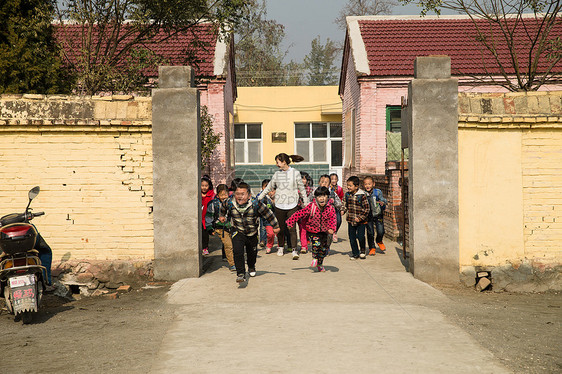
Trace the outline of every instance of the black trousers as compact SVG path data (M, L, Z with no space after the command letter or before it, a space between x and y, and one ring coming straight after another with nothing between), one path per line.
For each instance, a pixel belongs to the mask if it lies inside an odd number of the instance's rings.
M246 251L247 259L247 264L249 269L255 269L257 254L258 235L247 236L239 232L233 232L232 241L234 260L235 265L237 274L245 274L244 251Z
M297 235L296 224L292 228L288 228L286 224L286 220L290 218L295 212L299 210L298 206L289 210L285 210L275 207L275 211L274 213L278 221L280 227L280 231L277 235L278 242L278 246L282 248L285 243L285 235L287 232L290 239L288 244L288 248L295 250L297 249Z

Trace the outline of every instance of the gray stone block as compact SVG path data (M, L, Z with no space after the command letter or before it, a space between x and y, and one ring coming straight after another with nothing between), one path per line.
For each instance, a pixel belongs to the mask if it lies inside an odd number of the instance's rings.
M449 79L451 75L451 61L449 56L433 55L435 56L424 56L416 57L414 64L414 79Z
M159 66L159 71L158 86L160 89L167 88L175 88L190 87L194 87L194 75L191 67L185 66Z

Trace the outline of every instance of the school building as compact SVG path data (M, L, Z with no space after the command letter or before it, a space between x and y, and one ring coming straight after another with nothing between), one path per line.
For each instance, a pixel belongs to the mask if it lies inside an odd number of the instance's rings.
M335 172L341 176L343 162L342 151L342 105L337 86L285 86L281 87L237 87L238 96L234 106L234 156L236 167L236 177L241 177L254 188L259 188L263 179L270 178L278 169L275 163L275 156L280 153L297 154L304 157L305 161L294 165L298 170L309 172L316 184L321 174Z

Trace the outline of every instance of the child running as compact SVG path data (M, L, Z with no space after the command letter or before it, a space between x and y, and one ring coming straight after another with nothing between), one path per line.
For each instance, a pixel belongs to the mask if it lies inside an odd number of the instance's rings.
M208 244L209 246L209 235L206 226L205 221L207 209L208 204L214 197L213 185L209 177L205 175L201 179L201 183L202 213L202 224L203 228L202 235L202 251L203 255L209 255Z
M368 199L364 191L359 188L360 181L357 176L351 176L347 181L347 187L348 191L344 196L344 208L347 213L348 231L349 239L352 251L351 260L354 260L358 258L365 259L365 232L367 224L367 219L370 209Z
M344 193L343 189L342 187L338 185L339 179L338 175L335 173L333 173L329 175L330 181L330 185L329 183L330 190L336 194L339 198L339 199L343 201ZM339 230L341 223L342 219L342 215L341 211L338 210L336 211L338 223L337 226L336 231L333 236L333 243L337 243L338 240L337 235L337 231Z
M330 182L331 180L329 174L322 174L319 179L319 187L326 187L330 192L330 198L331 202L335 209L336 213L336 233L339 228L341 224L341 212L343 208L343 204L340 198L334 190L330 189ZM333 237L335 234L329 236L329 244L333 243ZM313 201L311 200L314 198L313 194L315 191L315 189L309 197L309 200Z
M280 231L278 222L272 211L264 204L260 201L250 196L251 192L250 187L247 183L241 182L237 186L233 197L230 197L221 209L221 214L219 220L224 223L230 221L232 226L231 233L234 256L234 260L237 274L236 282L240 283L245 281L244 251L246 251L249 276L254 278L256 275L255 263L256 265L259 223L258 219L260 216L266 219L273 227L273 233L276 234Z
M311 251L313 260L310 267L316 267L319 272L325 272L323 262L329 250L329 236L334 234L336 227L336 213L329 197L331 193L327 187L318 187L314 193L314 201L310 203L304 208L293 214L287 221L287 226L292 228L298 220L306 217L305 229L308 235L308 240L312 246Z
M369 202L370 208L367 225L367 240L370 250L368 255L375 255L376 253L375 240L380 250L384 252L386 248L382 241L385 233L383 219L383 213L388 201L384 198L381 190L374 188L375 185L372 177L368 176L363 179L363 185ZM376 241L375 238L375 229L376 231Z
M205 218L206 231L211 235L218 234L223 246L223 255L227 260L229 265L229 269L234 272L236 270L234 262L232 243L230 232L230 222L227 221L223 223L219 220L221 209L229 197L229 187L225 184L219 184L216 189L216 195L214 199L209 202Z

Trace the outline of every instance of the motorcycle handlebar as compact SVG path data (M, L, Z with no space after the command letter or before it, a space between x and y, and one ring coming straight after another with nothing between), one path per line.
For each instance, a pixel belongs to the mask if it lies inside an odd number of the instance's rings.
M45 212L36 212L38 213L33 213L33 217L36 217L41 216L45 214Z

